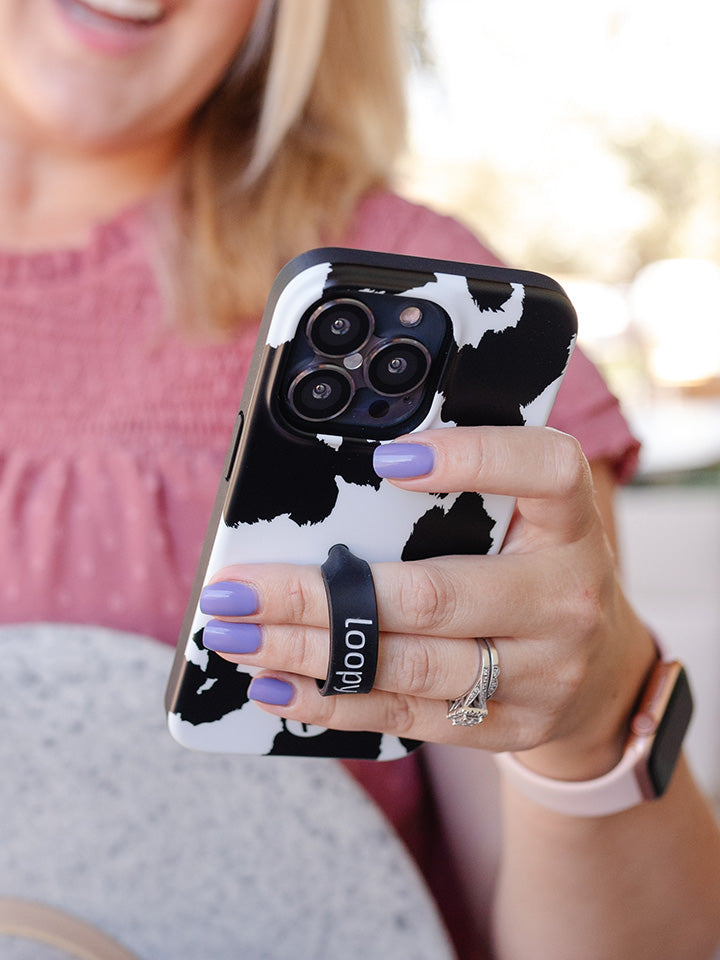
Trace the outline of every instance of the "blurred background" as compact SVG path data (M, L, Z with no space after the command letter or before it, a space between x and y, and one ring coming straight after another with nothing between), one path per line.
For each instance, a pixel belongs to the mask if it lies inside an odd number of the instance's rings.
M502 0L402 0L413 39L410 148L404 164L404 193L463 219L506 263L549 274L562 283L579 311L581 345L603 371L643 445L639 476L619 497L622 557L630 596L665 644L687 662L699 703L689 739L689 756L704 786L720 801L720 478L720 112L716 104L719 75L720 8L703 0L685 0L681 7L663 0L596 0L588 6L569 0Z

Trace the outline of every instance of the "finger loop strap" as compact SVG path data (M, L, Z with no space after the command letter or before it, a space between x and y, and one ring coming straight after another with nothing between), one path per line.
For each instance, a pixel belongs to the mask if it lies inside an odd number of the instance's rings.
M377 604L371 569L367 562L353 555L345 545L336 544L330 550L321 570L328 599L330 631L330 654L326 680L317 682L322 696L342 694L369 693L372 689L377 667L378 639Z

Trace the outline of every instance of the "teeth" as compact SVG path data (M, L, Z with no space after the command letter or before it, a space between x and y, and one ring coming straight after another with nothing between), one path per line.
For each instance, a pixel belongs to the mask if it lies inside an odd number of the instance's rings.
M164 12L164 7L160 0L83 0L85 5L98 12L125 19L151 21L159 19Z

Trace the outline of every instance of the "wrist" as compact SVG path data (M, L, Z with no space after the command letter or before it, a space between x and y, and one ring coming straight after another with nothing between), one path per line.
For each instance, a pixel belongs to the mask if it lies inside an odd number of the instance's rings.
M670 782L692 713L692 696L684 667L677 661L657 660L641 696L630 725L630 734L619 762L604 774L588 779L572 781L549 777L533 771L511 754L500 754L497 760L506 777L519 791L540 806L569 816L594 817L614 814L663 795Z

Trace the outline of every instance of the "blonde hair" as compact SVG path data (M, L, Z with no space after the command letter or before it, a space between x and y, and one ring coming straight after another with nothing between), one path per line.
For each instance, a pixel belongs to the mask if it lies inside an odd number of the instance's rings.
M392 0L262 0L251 33L235 64L195 118L182 170L182 247L186 265L180 270L183 299L201 327L222 329L259 314L274 276L283 263L296 254L317 245L339 241L360 196L372 187L388 184L405 132L402 48Z

